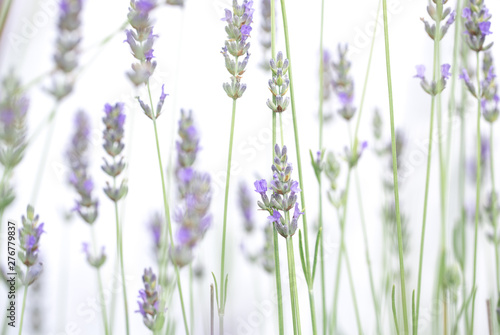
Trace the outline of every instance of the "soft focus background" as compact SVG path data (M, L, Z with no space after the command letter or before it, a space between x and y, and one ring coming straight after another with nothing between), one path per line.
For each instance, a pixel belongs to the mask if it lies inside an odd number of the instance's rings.
M46 225L39 252L45 268L38 287L29 292L24 334L99 334L102 330L100 312L96 306L97 290L94 271L85 261L81 243L90 239L88 226L75 216L68 224L63 217L74 205L74 193L67 186L64 154L71 134L75 112L81 108L91 113L93 123L92 174L101 189L107 179L100 167L104 151L101 146L103 105L120 101L126 103L126 158L128 162L129 194L120 206L124 221L124 252L130 311L135 311L137 291L141 288L143 268L155 265L151 234L147 225L152 213L162 209L161 186L151 121L143 115L134 97L145 96L145 89L135 90L125 75L133 60L123 32L117 33L105 47L95 45L126 22L129 2L122 0L86 0L84 6L82 59L83 71L76 84L75 91L60 107L53 143L35 209ZM192 109L201 133L201 147L197 166L212 174L214 195L212 206L214 223L198 250L194 265L203 267L204 276L194 281L196 326L194 334L207 334L209 321L209 285L212 281L210 272L219 273L224 186L230 123L231 101L222 89L222 83L229 78L220 50L225 40L223 9L232 7L229 0L187 0L184 9L164 5L153 13L159 38L154 46L158 66L152 80L153 100L158 98L163 83L168 94L163 113L158 121L164 166L168 165L181 108ZM265 56L259 43L261 1L255 0L254 30L251 35L251 58L243 80L249 88L238 102L228 224L227 266L229 287L226 315L227 334L276 334L275 278L248 262L241 250L242 243L251 251L261 242L259 232L251 239L245 234L237 200L238 183L242 180L251 185L257 177L269 177L271 152L271 113L264 103L270 95L266 84L270 74L259 66ZM407 283L408 296L416 286L425 176L430 97L421 90L418 80L413 78L416 63L432 67L432 41L425 32L420 17L427 16L426 1L388 0L396 127L403 131L407 140L407 149L403 161L409 172L402 185L401 205L408 218L410 255L405 260L409 275ZM287 1L298 120L305 181L306 207L311 228L317 220L317 184L308 156L308 150L318 151L318 118L320 1ZM360 135L369 145L359 164L359 173L367 220L370 248L377 289L382 287L382 235L381 208L383 200L382 179L388 171L388 164L379 160L373 150L372 120L374 108L379 108L383 118L385 140L390 141L389 117L382 29L379 24ZM57 0L15 0L0 48L0 76L13 67L25 84L50 70L56 35ZM334 52L338 43L347 43L351 46L352 72L356 82L356 104L359 104L378 1L327 1L325 7L325 47ZM435 305L433 294L439 242L439 192L437 146L434 146L421 307L422 333L429 333ZM346 237L364 329L369 334L374 333L375 323L354 184L352 184L346 228ZM18 197L3 218L19 221L30 199L46 132L43 131L27 152L25 159L14 175ZM487 334L486 300L494 290L493 252L480 228L478 258L478 293L476 301L476 334ZM108 294L114 289L115 227L112 203L100 192L100 216L96 223L99 243L106 246L108 260L104 267L104 285ZM334 274L339 246L339 232L336 214L325 198L324 213L327 293L329 310L333 296ZM326 124L324 144L327 150L340 154L348 143L347 125L336 113L336 101L330 100L324 111L335 113L334 120ZM459 119L454 117L453 134L447 223L450 228L459 217L457 181ZM54 102L44 91L51 81L46 79L30 90L29 128L33 130L51 111ZM340 327L345 334L356 334L355 318L347 278L347 271L343 271L339 310ZM306 286L296 245L302 328L305 335L311 332ZM467 156L473 158L475 109L473 103L467 113ZM453 26L442 42L442 63L452 63ZM169 305L168 315L177 320L178 334L182 334L182 320L177 292ZM500 2L490 0L487 4L493 14L491 40L498 41L497 16L500 12ZM283 113L285 144L294 147L291 113ZM286 334L291 332L289 291L285 280L283 285ZM124 334L123 311L119 292L114 327L115 334ZM147 334L140 315L130 313L133 334ZM278 10L278 50L285 50L281 14ZM385 330L389 328L390 296L383 296ZM467 229L470 270L472 257L473 221ZM474 184L467 180L467 200L474 202ZM317 311L320 315L320 283L318 278L315 285ZM280 238L281 259L286 260L284 240ZM447 114L447 89L443 98L443 115ZM186 295L188 274L185 268L182 273ZM500 56L499 43L493 46L493 56ZM286 262L282 260L282 278L287 276ZM265 214L259 212L260 225L266 224ZM346 169L344 164L340 184L343 189ZM309 245L313 247L315 233L311 230ZM6 294L3 285L0 291L2 303ZM295 149L288 158L296 163ZM500 144L494 153L500 158ZM467 280L470 285L472 273L468 272ZM447 3L454 8L455 0Z

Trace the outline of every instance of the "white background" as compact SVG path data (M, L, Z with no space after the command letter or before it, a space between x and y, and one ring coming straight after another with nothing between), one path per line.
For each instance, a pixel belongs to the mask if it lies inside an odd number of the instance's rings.
M95 272L87 264L81 251L81 242L90 240L90 228L76 217L67 225L62 217L73 205L74 193L67 185L64 153L73 130L73 118L78 108L89 112L93 120L92 174L100 190L108 179L99 168L104 152L101 145L103 107L105 103L125 102L127 107L127 148L129 192L120 212L124 215L124 249L132 334L148 334L139 314L134 314L143 268L155 265L147 222L152 212L162 210L161 185L151 120L143 115L134 99L138 95L145 97L145 89L135 90L125 75L133 61L123 33L119 33L103 49L94 46L126 21L128 2L115 0L101 1L86 0L82 19L83 23L82 64L85 68L77 83L75 91L59 108L55 132L35 209L47 226L41 241L40 255L45 268L39 293L29 292L24 334L31 334L34 321L43 323L42 334L95 334L102 332L101 315L87 303L97 298ZM202 263L205 269L203 280L195 282L196 334L206 334L208 330L210 271L219 274L224 185L231 110L231 101L222 89L222 83L229 78L219 51L225 40L223 9L232 6L229 0L206 1L188 0L184 9L163 6L151 14L156 19L155 32L160 36L155 45L155 54L158 64L152 85L154 102L164 82L168 95L159 124L163 161L167 164L180 108L192 109L202 137L197 166L212 174L214 193L212 208L214 223L198 250L197 264ZM270 133L271 114L265 103L268 97L267 82L269 75L259 67L264 55L259 43L261 2L257 0L250 61L242 80L249 86L242 99L238 100L228 224L227 267L229 274L229 293L226 315L227 334L276 334L276 310L274 304L271 312L261 309L273 302L274 278L246 260L240 250L242 240L251 246L260 236L249 239L245 236L237 201L237 187L241 179L251 184L258 176L269 176L271 150ZM396 126L406 132L407 156L413 155L413 171L401 191L401 206L409 219L410 255L405 261L410 275L407 281L408 297L416 286L425 176L425 152L431 98L422 91L414 77L416 64L426 64L430 76L433 43L424 30L419 18L426 17L426 1L389 0L390 37ZM314 226L317 216L317 185L308 157L308 150L318 150L318 58L321 2L317 1L287 1L298 121L309 225ZM12 66L26 83L52 68L57 16L53 0L24 0L14 2L0 51L0 69L2 77ZM378 1L325 1L324 47L334 51L338 42L352 45L352 74L356 82L356 105L359 103L369 52L371 34ZM381 286L381 205L383 200L381 182L387 162L380 162L370 146L360 162L359 169L372 261L377 287ZM433 311L433 292L440 237L438 155L434 145L421 307L421 334L430 333L430 321ZM346 235L364 331L373 334L375 325L354 182L351 188ZM390 138L383 32L379 27L359 139L373 143L371 123L374 108L378 107L383 115L385 139ZM30 200L45 137L45 130L30 147L14 178L18 197L3 218L19 220ZM487 329L485 300L494 290L493 250L480 229L478 257L478 293L476 301L476 334L485 334ZM111 202L99 191L100 211L97 227L99 243L106 245L108 260L104 267L105 288L111 289L115 246L115 225ZM325 199L324 214L326 253L327 304L330 311L333 294L334 274L339 244L339 231L335 213ZM459 216L458 201L458 119L454 118L447 227L452 226ZM53 107L53 100L42 90L51 83L46 79L30 90L29 128L33 130ZM357 333L347 276L344 267L339 307L340 326L346 335ZM336 116L335 121L325 126L325 149L341 154L348 143L346 123ZM296 263L299 280L301 320L304 335L311 333L308 299L296 245ZM475 120L474 103L467 112L467 156L473 156ZM284 113L285 141L290 147L289 159L296 163L290 112ZM178 295L175 293L167 314L176 320L179 335L183 332ZM442 62L452 62L453 26L442 42ZM283 286L286 333L291 333L289 291L285 280ZM467 283L471 283L473 224L467 227L468 244ZM116 334L125 333L120 291L114 329ZM487 1L494 16L490 40L498 40L496 15L500 12L500 3ZM392 325L388 296L382 299L386 331ZM320 282L318 276L315 285L316 308L320 326ZM278 50L284 50L282 22L278 15ZM287 278L286 254L281 237L282 278ZM467 202L474 203L473 185L468 179ZM327 112L338 108L335 100L324 106ZM187 292L187 272L186 268L182 272L185 296ZM443 113L447 114L448 88L443 99ZM33 305L40 306L43 314L35 319ZM258 222L265 225L265 214L257 213ZM314 237L311 227L309 244L312 252ZM493 54L499 56L499 45L494 45ZM346 165L339 184L344 185Z

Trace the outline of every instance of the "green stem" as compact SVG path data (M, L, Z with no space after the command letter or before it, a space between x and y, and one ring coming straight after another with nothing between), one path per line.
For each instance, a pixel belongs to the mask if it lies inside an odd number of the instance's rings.
M2 3L2 5L0 9L0 42L3 35L4 30L5 26L10 10L12 2L12 0L6 0L6 1Z
M108 319L107 317L106 306L104 296L104 291L102 281L100 268L96 268L98 282L99 294L104 329L105 330L105 334L108 335L109 333ZM95 231L95 225L92 225L91 228L92 242L93 246L94 254L97 254L97 241Z
M393 101L392 84L390 64L389 35L388 31L387 10L387 0L383 0L384 31L385 43L385 49L387 73L388 90L390 111L391 134L392 150L392 158L395 202L397 225L398 243L399 253L400 273L401 287L404 327L404 335L409 334L409 330L407 310L405 275L401 223L399 200L398 175L397 168L396 143L395 138L394 115Z
M348 274L348 278L353 302L358 330L359 335L363 334L361 319L357 302L356 293L351 269L350 262L347 250L344 242L342 242L342 247L344 256L346 261L346 265Z
M474 290L476 286L477 253L478 232L479 218L480 203L481 181L481 134L480 130L481 112L480 66L480 54L478 51L476 54L476 61L477 69L476 67L477 77L477 109L477 129L476 148L477 152L476 167L476 195L475 218L474 248L473 265L473 271L472 290ZM474 334L474 324L475 302L475 294L472 299L472 308L471 317L470 334Z
M115 216L116 226L117 248L118 256L120 260L120 265L122 286L124 305L125 316L126 332L127 335L130 334L129 325L128 305L127 294L124 265L123 258L123 244L122 240L123 236L123 230L120 226L119 216L118 211L118 205L117 201L114 201ZM113 179L113 186L116 190L116 176Z
M493 236L494 240L495 252L496 278L497 294L500 294L500 268L499 249L497 219L497 210L498 196L496 192L494 166L494 142L493 138L494 136L493 127L493 123L490 123L490 169L492 188L491 196L492 198L492 216L494 232Z
M22 334L24 315L26 303L26 301L28 290L28 285L25 285L24 291L23 304L22 303L21 317L19 327L19 333L17 334L21 335Z
M287 58L289 62L289 68L288 70L290 82L290 95L292 110L293 126L297 160L297 164L299 179L299 183L301 191L300 194L302 207L306 207L305 200L305 191L302 174L302 169L300 151L300 145L296 113L296 108L294 96L294 85L292 67L292 63L289 38L288 25L286 10L285 0L281 0L281 7L285 39ZM303 222L304 242L306 270L311 278L311 269L309 253L308 234L308 230L306 212L302 216ZM313 334L316 334L315 315L315 310L311 309L311 315ZM313 290L313 284L311 280L308 284L309 288L309 292ZM313 301L311 304L311 295L309 295L310 299L310 303L313 307Z
M189 264L189 281L190 301L190 327L192 331L193 333L194 331L194 299L193 280L193 269L192 264Z
M279 331L279 335L284 335L283 303L283 298L281 282L281 273L280 264L279 249L278 234L275 225L273 225L273 240L274 250L275 272L277 293L278 305L278 315ZM276 55L276 28L275 5L275 0L270 0L271 16L271 57L274 59ZM277 120L276 113L272 112L272 157L274 162L275 153L274 149L277 141ZM274 94L272 99L275 100ZM280 122L281 120L281 113L280 115ZM281 144L283 145L283 140Z
M371 263L370 255L366 225L364 210L362 199L359 179L358 172L356 169L355 173L357 194L359 210L362 226L363 237L365 245L365 257L368 269L369 275L371 293L373 302L376 320L377 328L377 334L382 335L381 321L381 317L380 308L376 292L373 273Z
M319 59L320 57L319 76L319 151L323 151L323 127L324 119L323 110L324 94L323 90L324 82L323 84L324 78L323 34L324 28L324 7L325 1L322 0L321 5L321 15L320 38L320 52ZM323 335L326 335L327 329L326 293L324 256L324 237L322 233L320 236L320 259L321 281L321 297L322 311L323 331ZM321 173L318 178L319 210L319 230L323 232L323 206L322 183ZM313 292L310 290L310 304L313 300ZM313 321L313 326L316 324Z
M156 119L154 111L154 106L152 100L150 86L148 80L147 86L153 118L152 118L154 129L156 146L162 185L162 190L164 206L165 216L167 223L168 230L168 234L170 241L170 247L175 250L175 244L172 231L170 216L170 212L166 190L165 180L161 155L158 134ZM176 263L172 262L174 266L176 277L177 286L178 288L182 311L184 326L186 335L189 335L189 329L185 306L183 297L182 288L180 277L179 269ZM164 247L162 251L163 255L160 257L164 262L166 259L166 248ZM160 281L161 283L164 277L160 276ZM166 239L163 244L166 245Z
M298 298L297 290L296 277L295 265L294 256L294 251L293 246L292 237L286 238L287 250L288 263L289 273L289 280L291 301L292 307L293 324L294 334L299 335L301 334L300 317Z
M223 328L223 320L225 308L225 285L224 281L225 277L224 267L225 263L225 248L226 238L227 218L228 200L229 196L230 176L232 156L233 142L235 122L236 104L237 99L233 99L232 110L231 124L227 166L226 179L225 195L224 206L223 227L222 244L221 261L220 284L220 306L219 313L220 325L219 330L221 335L225 334L224 333Z

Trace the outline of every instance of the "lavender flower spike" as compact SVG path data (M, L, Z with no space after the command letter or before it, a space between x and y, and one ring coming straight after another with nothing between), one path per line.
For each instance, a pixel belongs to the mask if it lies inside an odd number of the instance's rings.
M482 113L484 117L487 122L491 123L495 122L498 118L499 114L499 109L498 107L500 99L498 93L498 88L494 66L492 54L488 50L484 55L482 68L484 79L481 83L481 87L482 97L481 101Z
M256 190L261 196L261 201L256 202L262 210L268 211L270 215L267 219L272 223L274 223L279 234L286 238L294 235L298 226L298 219L302 213L299 209L297 201L297 194L300 190L295 181L290 178L293 170L292 165L288 162L286 145L281 150L277 143L275 147L276 157L272 166L273 178L270 184L272 192L271 200L268 200L266 191L263 187L265 180L255 181ZM294 215L286 215L294 208Z
M491 16L487 7L485 6L484 1L477 1L469 0L471 6L464 8L462 15L465 19L466 41L470 49L477 52L489 50L492 46L493 42L485 46L486 35L487 36L493 33L490 30L491 24L490 20Z
M252 201L249 188L246 183L242 181L239 186L239 206L243 217L243 221L244 227L246 232L251 233L255 228L255 221L253 216L252 205L251 206ZM263 190L264 194L267 190L267 187Z
M272 59L271 58L270 65L272 72L272 79L268 82L270 91L273 95L273 101L270 99L267 100L267 105L272 111L276 113L280 113L284 112L290 103L290 98L285 96L288 90L290 82L287 75L289 64L288 58L283 60L283 56L282 51L278 52L276 60Z
M98 216L98 201L93 197L94 184L88 172L88 148L90 141L90 121L88 116L84 111L79 111L75 118L75 123L76 129L66 154L67 159L70 167L69 182L78 193L79 198L76 202L75 210L86 223L93 224Z
M337 63L333 62L332 64L333 70L333 76L332 83L334 91L341 104L341 107L338 112L348 122L354 115L357 109L352 105L354 94L354 81L350 74L351 62L347 58L348 47L346 44L343 48L339 43L338 50L339 59Z
M227 34L227 39L221 53L225 59L225 65L231 76L231 83L223 83L223 87L228 96L235 100L241 97L246 89L246 85L240 83L241 76L244 72L250 55L248 52L251 44L246 42L252 30L251 25L253 21L253 1L243 0L243 5L238 5L237 1L233 0L233 11L225 8L225 17L220 19L228 24L225 29ZM244 60L239 62L238 59L241 56L245 56Z
M425 30L431 39L434 40L436 39L436 24L440 24L448 17L444 25L440 27L439 34L439 42L445 36L449 28L454 22L456 17L456 13L449 8L449 7L443 10L443 8L439 9L437 7L439 6L429 3L427 7L428 14L435 23L431 26L425 19L421 18L421 20L424 24ZM442 11L438 14L438 10ZM444 3L447 1L443 1L443 5Z
M27 215L21 217L22 226L19 230L20 242L19 260L26 265L27 269L26 275L23 276L21 268L17 270L21 272L21 277L24 285L29 286L39 277L43 269L43 264L38 261L38 257L39 243L41 236L44 232L44 223L39 223L39 216L34 214L34 208L28 204L27 211Z
M154 332L162 329L165 319L164 315L166 310L164 301L162 299L161 287L158 285L156 276L153 272L151 268L144 270L143 280L144 288L139 291L138 302L139 310L135 311L143 316L143 321L147 328Z
M421 79L421 86L425 92L432 96L435 96L441 93L445 89L447 81L451 75L450 70L452 65L446 64L441 64L441 78L436 81L433 80L430 82L427 81L425 75L425 65L416 65L417 74L413 77Z

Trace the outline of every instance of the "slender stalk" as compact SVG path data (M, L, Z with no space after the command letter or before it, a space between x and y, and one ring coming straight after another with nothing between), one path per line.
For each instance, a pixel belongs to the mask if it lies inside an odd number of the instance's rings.
M300 145L296 113L296 108L294 96L294 85L292 67L292 63L289 38L288 25L286 10L285 0L280 0L283 22L287 58L289 62L289 68L288 70L290 82L290 95L292 110L292 114L294 133L296 151L299 180L301 201L301 206L306 207L305 200L305 192L302 174L302 168L300 152ZM309 253L308 234L308 230L306 212L302 216L304 236L304 242L306 270L311 275L311 269ZM315 335L316 331L314 302L311 302L311 297L314 296L310 294L311 316L313 333ZM308 282L309 291L313 291L313 285L312 280Z
M225 284L224 280L225 274L224 270L225 260L225 248L226 238L227 218L228 200L229 196L230 176L232 156L233 143L234 131L235 120L236 104L237 99L233 99L230 135L226 179L225 195L224 208L223 229L222 242L221 263L220 282L220 299L219 318L220 322L219 331L221 335L225 334L224 333L223 320L225 308Z
M399 252L400 274L403 311L404 329L404 334L409 334L409 330L407 310L405 275L401 223L399 200L398 177L397 166L396 149L394 119L392 84L390 62L389 37L387 15L387 0L383 0L384 33L385 41L385 49L387 73L388 90L390 111L391 134L392 150L392 155L395 203L397 224L398 244Z
M99 294L100 301L101 307L101 311L103 320L103 324L105 332L106 335L110 334L109 333L108 319L107 317L106 306L104 296L104 291L102 281L100 268L96 268L98 282ZM94 254L97 254L97 241L95 231L95 225L92 225L91 228L92 241L94 252Z
M165 216L166 222L167 220L168 235L170 239L170 245L173 250L175 248L175 244L172 231L170 216L170 212L166 190L165 180L161 155L158 134L156 119L155 117L152 118L154 129L156 146L160 172L162 185L162 190L164 206ZM189 335L189 329L185 306L183 296L179 270L177 264L173 261L174 268L176 275L176 279L182 311L184 326L186 335ZM147 85L148 93L150 101L150 105L152 110L152 115L155 115L154 110L154 106L152 100L150 86L148 80ZM164 247L162 251L162 259L165 260L166 258L166 248ZM166 239L163 244L166 245ZM161 283L163 278L160 278Z
M46 136L41 157L38 166L37 173L34 186L32 190L31 203L35 207L38 195L41 186L42 181L44 178L44 174L50 149L52 142L53 135L55 131L56 118L59 102L56 102L52 111L49 116L48 120L49 126L48 132Z
M472 290L474 290L476 286L477 253L478 232L479 218L480 203L481 181L481 134L480 130L481 112L481 103L480 68L480 53L478 52L476 53L477 77L477 109L477 129L476 148L477 152L476 163L476 194L475 217L474 249L473 264L473 271ZM470 330L470 334L474 333L475 295L474 295L472 299L472 308Z
M273 227L273 239L274 251L275 271L278 305L278 315L279 335L284 335L283 303L283 298L281 282L281 275L279 251L278 233L274 224ZM275 4L275 0L270 0L271 18L271 55L274 59L276 56L276 25ZM272 146L272 157L274 162L275 150L274 150L277 140L277 120L276 113L272 112ZM283 146L282 126L280 130L281 132L281 146ZM274 94L272 99L275 100ZM280 122L281 120L281 113L280 115Z
M320 57L319 76L319 150L323 151L323 125L324 121L323 108L324 94L323 90L324 74L323 36L324 26L324 7L325 1L322 0L321 5L321 14L320 37L320 52L319 59ZM326 335L327 329L326 295L325 275L324 254L324 237L322 233L320 236L320 259L321 281L321 301L322 311L323 331L323 335ZM323 231L323 205L322 182L321 173L318 177L319 215L318 219L319 223L319 230ZM314 299L313 292L310 290L310 304ZM316 325L314 321L312 325Z
M495 178L494 167L494 142L493 138L494 136L493 127L493 123L490 123L490 169L492 188L491 197L492 195L492 218L494 231L493 235L495 254L496 276L496 291L498 295L500 292L500 266L499 251L497 215L497 210L498 196L496 192Z
M130 334L129 325L128 305L125 275L123 257L123 244L122 240L123 236L123 230L121 226L120 228L120 223L118 211L118 205L117 201L114 201L114 205L116 226L117 248L118 255L120 262L120 266L122 286L124 305L125 318L126 332L127 335ZM113 179L113 186L116 190L116 176Z
M22 303L21 317L19 327L19 333L17 334L21 335L22 334L24 315L26 303L26 301L28 290L28 285L25 285L24 291L23 304Z
M359 335L363 334L363 333L360 314L357 302L356 294L356 290L355 290L353 278L348 253L344 242L343 241L342 248L344 253L348 275L348 278L350 286L351 294L354 306L358 331Z
M6 0L6 1L2 3L2 5L0 9L0 42L3 35L4 30L10 10L12 2L12 0Z
M193 333L194 333L194 299L193 280L193 271L192 264L189 264L189 282L190 302L190 328Z
M297 292L296 277L295 265L294 256L294 251L293 246L292 237L288 237L286 240L288 261L290 294L291 298L293 322L294 335L301 335L300 316L298 298Z
M375 288L374 279L371 263L367 232L366 225L363 202L362 201L361 191L359 177L357 169L355 172L356 184L357 195L358 201L358 206L361 219L362 227L363 239L366 247L365 252L365 257L368 269L371 293L373 302L376 320L377 330L377 334L382 335L381 320L381 316L379 303Z

